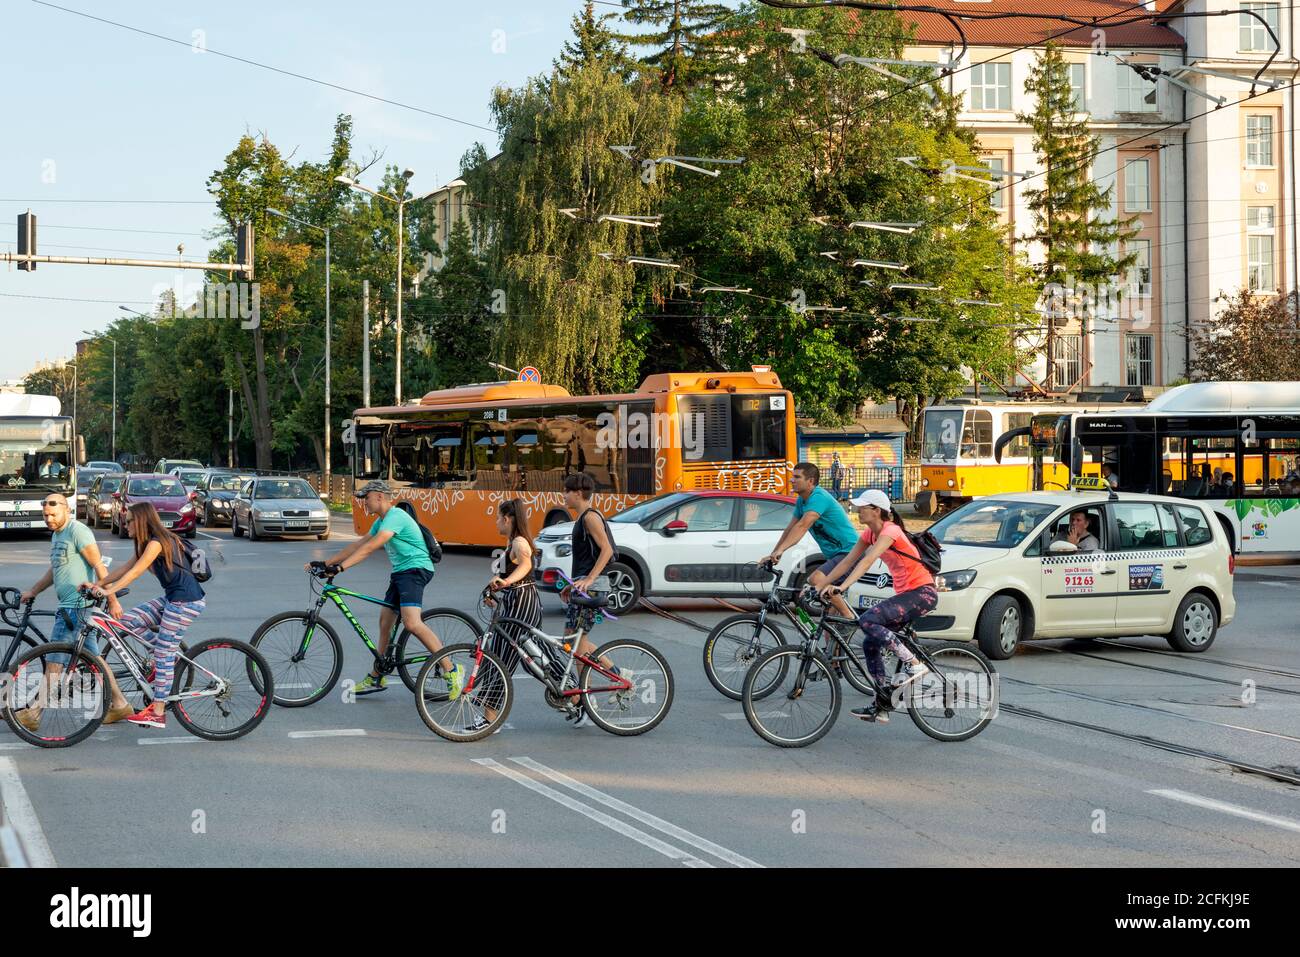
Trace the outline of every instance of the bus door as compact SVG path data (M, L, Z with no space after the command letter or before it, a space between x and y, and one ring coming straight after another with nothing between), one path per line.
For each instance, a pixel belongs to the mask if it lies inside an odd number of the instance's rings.
M1080 416L1075 421L1075 432L1082 450L1082 475L1106 478L1116 490L1152 494L1163 494L1170 486L1173 477L1164 473L1163 465L1158 462L1156 439L1151 421L1131 417L1115 418Z

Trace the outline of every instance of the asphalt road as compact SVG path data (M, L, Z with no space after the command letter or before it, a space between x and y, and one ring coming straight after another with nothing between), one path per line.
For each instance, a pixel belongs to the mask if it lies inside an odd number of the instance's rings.
M573 728L541 701L541 688L521 673L508 728L477 744L450 744L427 731L402 685L346 704L339 692L306 709L274 709L258 730L234 743L203 743L173 723L163 732L114 725L72 749L42 750L26 746L0 724L0 786L6 812L37 863L96 867L477 865L774 866L804 865L1253 866L1300 864L1300 805L1297 788L1219 761L1295 771L1300 764L1300 660L1295 611L1300 571L1254 568L1236 576L1239 617L1202 656L1174 656L1162 638L1036 643L1000 666L1004 710L983 734L967 742L941 745L899 714L888 726L861 724L846 713L860 698L850 688L837 727L809 749L772 748L751 731L738 704L718 696L701 671L702 632L645 611L600 626L649 641L669 657L677 696L666 722L644 737L618 738L593 727ZM350 537L350 526L338 520L334 539L249 542L216 530L224 558L208 588L208 609L190 637L248 637L265 617L310 602L303 562L325 557ZM450 552L427 593L426 603L470 610L489 570L486 553ZM49 544L36 535L0 541L0 584L26 587L40 575ZM381 555L339 582L381 595L388 572ZM666 609L707 626L731 612L711 601L671 601ZM369 657L343 621L336 621L347 652L344 676L360 679ZM128 545L99 533L101 544L118 562L128 558ZM560 625L558 599L547 598L547 625ZM127 603L155 594L147 580L135 587ZM1146 744L1097 729L1145 737Z

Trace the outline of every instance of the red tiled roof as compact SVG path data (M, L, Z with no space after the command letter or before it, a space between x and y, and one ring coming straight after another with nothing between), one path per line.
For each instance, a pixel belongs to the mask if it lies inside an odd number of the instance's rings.
M1028 44L1041 44L1050 39L1058 45L1069 47L1092 47L1092 26L1083 26L1062 34L1071 24L1046 17L1023 17L987 20L969 20L961 18L1002 12L1060 14L1096 21L1106 30L1105 43L1112 49L1157 48L1182 48L1185 39L1171 28L1148 20L1113 26L1105 24L1141 15L1146 11L1134 7L1132 0L993 0L988 3L942 4L959 19L970 46L1020 46ZM923 44L947 44L960 41L952 24L937 14L900 11L898 17L916 25L916 42ZM900 7L942 5L934 0L895 0ZM1163 10L1173 5L1172 0L1157 0Z

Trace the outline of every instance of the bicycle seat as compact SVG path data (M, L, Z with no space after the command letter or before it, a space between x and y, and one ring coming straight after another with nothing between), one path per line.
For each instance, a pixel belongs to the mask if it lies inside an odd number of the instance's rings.
M582 595L575 592L570 597L571 603L580 607L595 608L605 608L608 604L608 596L598 596Z

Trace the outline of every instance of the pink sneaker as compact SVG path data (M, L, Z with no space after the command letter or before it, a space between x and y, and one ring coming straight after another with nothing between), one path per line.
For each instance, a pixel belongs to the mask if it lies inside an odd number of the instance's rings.
M152 708L145 708L131 715L124 720L129 723L138 726L149 727L161 729L166 729L166 724L165 715L157 715Z

